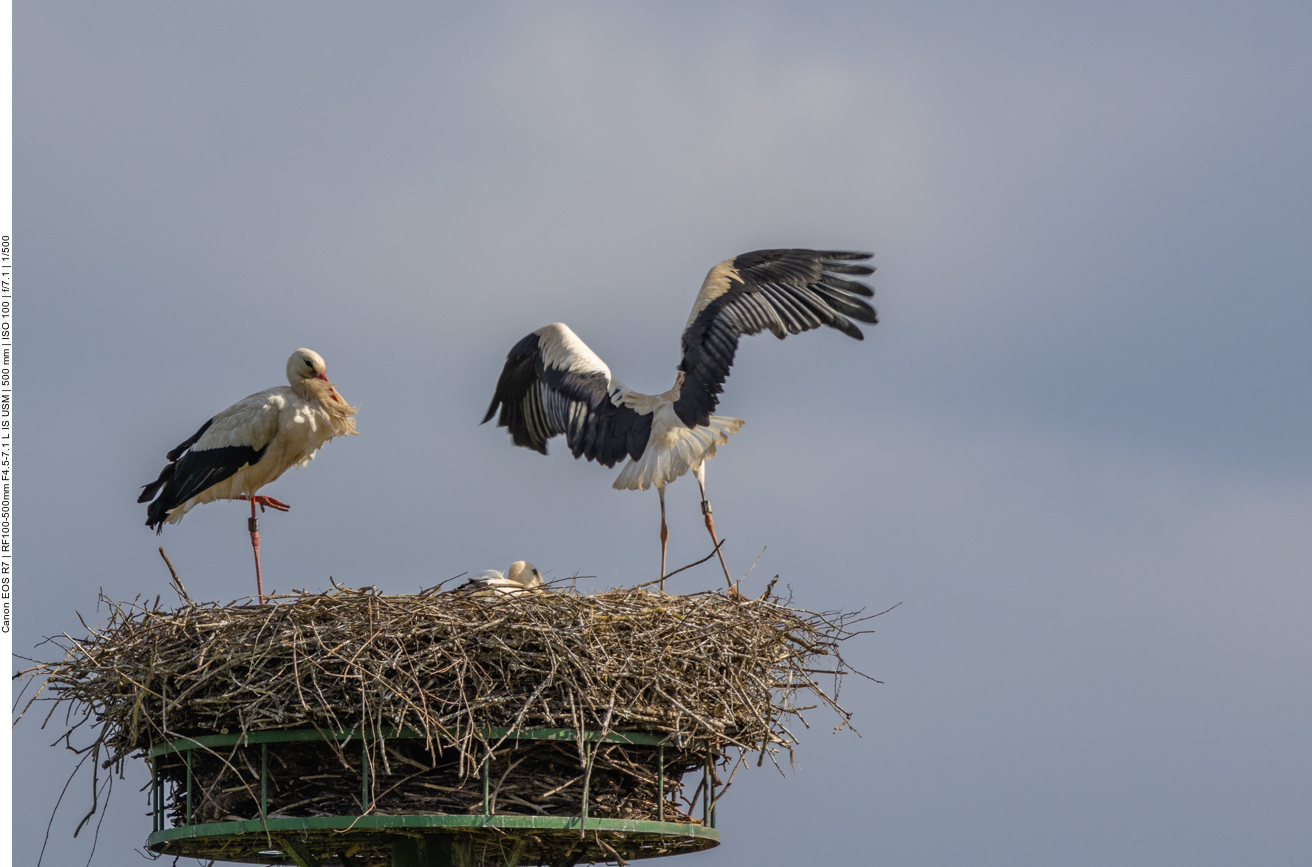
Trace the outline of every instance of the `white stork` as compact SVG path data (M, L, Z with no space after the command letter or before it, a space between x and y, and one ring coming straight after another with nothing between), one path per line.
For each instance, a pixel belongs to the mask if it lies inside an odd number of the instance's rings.
M867 285L840 275L869 275L874 269L858 262L871 258L868 253L783 249L749 252L712 267L696 299L682 335L682 357L673 387L661 395L649 395L630 390L565 324L553 323L533 332L511 348L484 422L491 420L501 405L498 424L508 428L514 443L546 454L546 440L563 433L573 454L610 467L626 456L630 459L613 484L614 489L643 490L655 485L661 504L661 577L665 575L668 532L665 519L664 486L691 470L698 481L705 524L720 554L710 505L706 497L704 464L745 422L736 418L712 415L734 359L739 337L768 330L779 338L827 325L861 341L863 334L849 319L876 324L876 311L862 299L874 295ZM731 590L733 583L721 553L720 561Z
M505 575L495 570L484 570L459 587L453 592L463 592L481 596L512 595L540 590L543 584L541 573L534 565L523 560L512 563Z
M145 486L137 502L149 504L146 525L161 533L164 523L177 523L193 506L215 500L249 500L252 508L248 526L254 551L259 599L263 603L256 507L287 511L289 505L255 492L280 477L288 468L306 465L324 443L336 436L355 435L354 408L346 403L327 379L324 359L312 350L301 348L291 355L285 369L290 386L279 386L250 395L205 422L196 433L167 454L168 463L155 481Z

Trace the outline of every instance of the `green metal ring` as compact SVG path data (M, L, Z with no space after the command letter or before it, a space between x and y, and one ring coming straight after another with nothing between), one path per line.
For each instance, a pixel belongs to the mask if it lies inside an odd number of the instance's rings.
M152 833L148 839L148 847L153 848L173 841L209 837L227 837L250 834L283 834L314 830L473 829L591 831L635 833L682 837L719 842L718 830L703 825L621 819L588 818L585 828L579 817L558 817L503 815L462 815L424 814L420 815L390 815L277 818L234 821L173 827Z
M644 858L692 852L717 847L720 843L719 831L700 825L617 819L588 819L584 828L578 817L413 815L356 817L315 817L236 821L176 827L151 833L147 847L156 853L205 858L223 857L222 848L244 838L254 847L242 855L229 851L228 861L234 855L251 864L301 863L292 849L283 852L288 840L304 840L307 833L340 833L348 829L361 836L385 836L393 840L439 830L460 833L476 833L484 830L499 834L510 831L568 834L571 840L584 831L607 834L641 835L662 840L669 846L665 851L631 852L630 857ZM270 842L279 853L275 855L267 847Z

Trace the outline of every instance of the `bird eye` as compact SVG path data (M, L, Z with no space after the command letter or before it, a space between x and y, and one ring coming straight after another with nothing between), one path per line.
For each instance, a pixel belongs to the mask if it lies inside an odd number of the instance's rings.
M313 368L313 362L307 359L306 358L305 363L307 367Z

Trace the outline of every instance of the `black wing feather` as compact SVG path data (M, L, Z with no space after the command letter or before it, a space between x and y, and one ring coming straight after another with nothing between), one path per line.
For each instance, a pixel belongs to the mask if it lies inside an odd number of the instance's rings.
M609 467L626 457L640 458L650 435L652 417L611 402L606 376L600 372L579 374L547 365L541 354L539 336L535 331L516 344L509 353L492 400L483 422L489 422L501 407L497 424L508 429L515 444L546 454L548 438L564 433L573 457L583 457Z
M190 437L185 441L169 452L166 457L168 461L173 462L177 461L182 454L199 440L210 427L214 420L213 416L212 418L208 420Z
M488 422L496 413L498 405L502 407L498 425L507 427L515 444L546 454L546 440L550 435L542 436L545 421L540 419L542 412L538 370L541 364L538 351L540 339L536 333L531 333L516 344L508 355L491 403L482 423ZM534 423L530 426L530 416Z
M681 421L690 426L707 424L718 403L718 397L734 361L739 337L769 330L778 338L828 325L860 341L864 334L851 320L873 324L878 322L876 311L863 300L875 294L866 284L837 275L869 275L874 269L858 262L871 258L869 253L783 249L755 251L738 256L729 262L743 282L730 279L726 291L703 308L683 333L681 370L685 378L674 408Z
M245 466L257 463L268 449L268 443L258 450L252 446L228 446L198 451L188 451L175 461L171 459L179 450L170 451L171 462L165 466L157 480L145 486L138 502L149 502L147 526L161 532L170 512L206 489L231 477ZM189 448L211 423L207 422L198 434L178 449Z

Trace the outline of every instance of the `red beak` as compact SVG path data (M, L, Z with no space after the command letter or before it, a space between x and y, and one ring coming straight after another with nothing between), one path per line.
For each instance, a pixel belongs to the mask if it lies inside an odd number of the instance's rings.
M338 400L339 402L343 402L341 398L330 385L330 392L334 399ZM328 382L329 381L325 373L318 373L315 378Z

